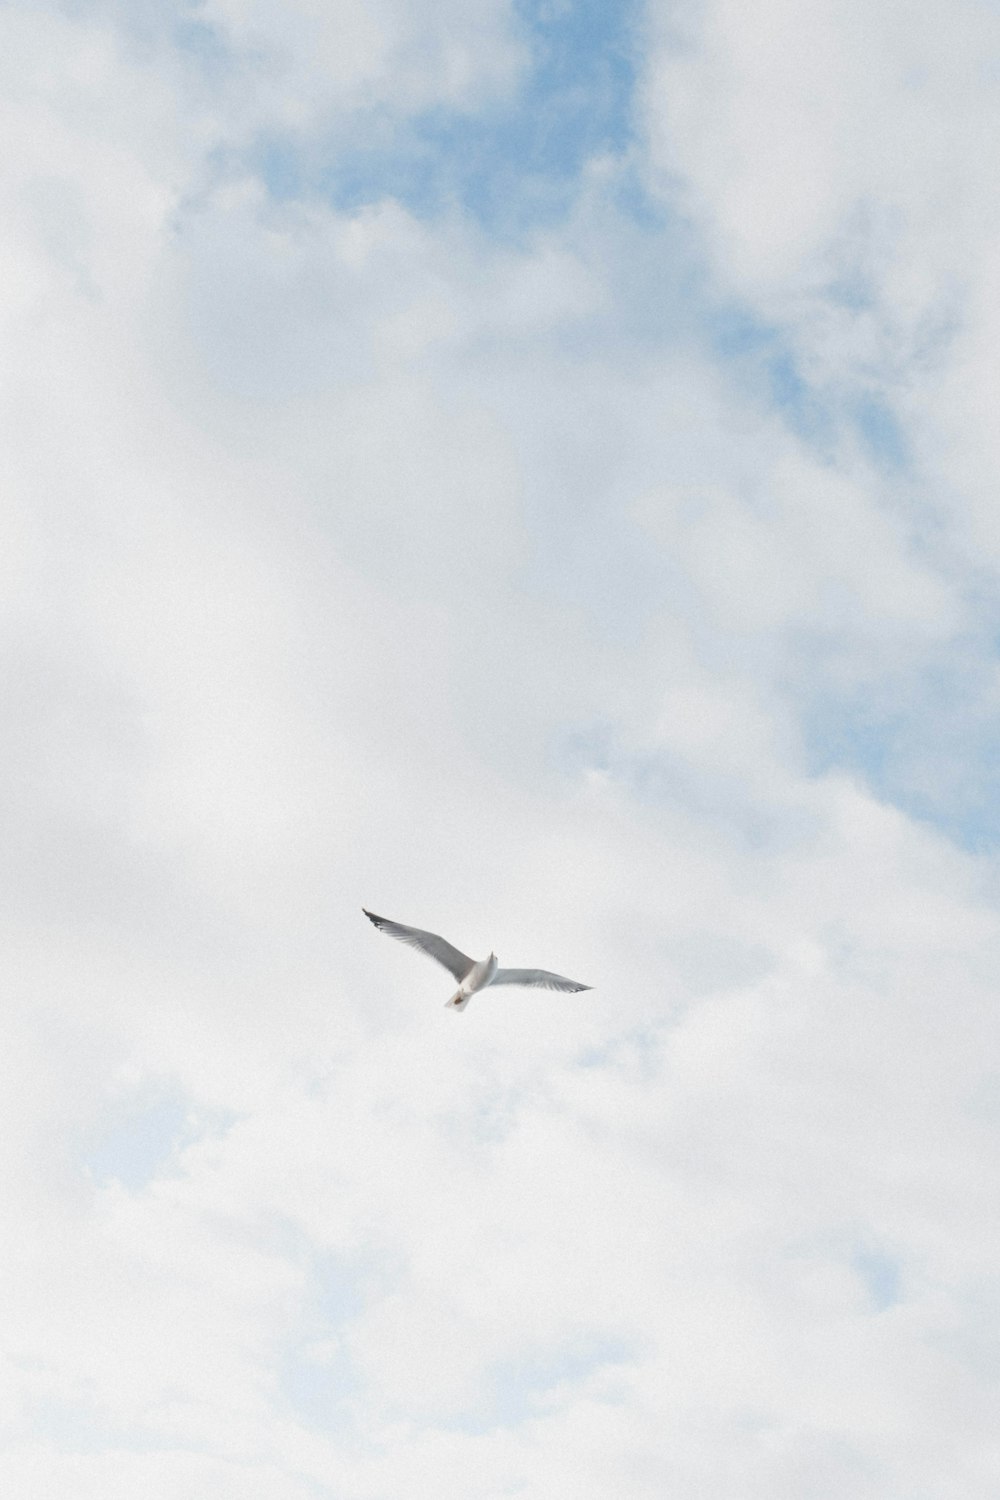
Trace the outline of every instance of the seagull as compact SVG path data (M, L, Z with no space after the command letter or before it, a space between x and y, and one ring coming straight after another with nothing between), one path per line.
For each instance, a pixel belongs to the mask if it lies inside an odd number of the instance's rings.
M380 930L434 959L449 971L459 982L459 990L446 1002L446 1006L462 1011L474 993L493 985L513 985L576 993L593 988L554 973L538 969L499 969L496 955L491 952L487 958L475 961L436 934L389 920L362 908L364 914Z

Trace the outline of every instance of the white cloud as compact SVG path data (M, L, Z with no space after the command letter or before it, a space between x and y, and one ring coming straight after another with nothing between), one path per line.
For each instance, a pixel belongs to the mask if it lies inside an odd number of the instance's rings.
M995 1371L980 1329L995 1301L994 860L957 849L843 772L809 775L800 719L810 695L898 679L960 651L984 626L960 527L939 555L918 503L847 440L822 455L725 367L682 307L635 334L661 285L593 178L570 219L500 247L456 213L424 223L389 202L351 214L319 202L275 205L242 166L219 181L213 148L262 118L315 121L330 94L408 109L501 86L512 53L493 61L479 29L508 25L501 11L459 17L258 7L210 16L271 80L264 104L207 92L196 110L184 61L107 21L7 14L9 56L20 56L5 166L4 386L14 413L5 447L4 843L3 1184L5 1488L18 1495L339 1496L731 1496L993 1494ZM738 12L715 8L683 66L727 105L701 119L695 88L660 111L658 53L649 85L661 159L685 174L719 287L734 288L832 382L856 378L866 315L795 320L859 200L894 205L885 154L855 167L809 70L820 41L850 82L849 12L827 7L788 82L790 11L754 42ZM441 975L366 927L361 901L509 961L551 963L597 986L584 997L483 996L456 1022ZM892 252L913 276L884 314L913 331L942 282L934 251L910 234ZM784 142L815 173L781 222L782 182L766 144ZM926 368L895 344L905 421L935 387ZM979 391L977 335L965 332L939 389ZM880 34L881 89L922 42ZM906 428L921 464L958 432L952 395L935 438ZM959 40L932 77L943 92L972 42ZM749 223L758 176L772 210ZM875 85L843 86L855 110Z
M877 295L899 316L912 320L942 288L942 278L961 274L996 228L996 205L978 141L995 112L991 72L1000 36L990 11L974 3L958 5L944 27L937 16L895 3L875 9L847 0L829 0L808 12L779 0L752 14L727 0L710 0L681 14L654 7L661 40L653 53L646 94L654 158L665 170L679 172L719 239L727 270L749 288L780 300L820 289L836 275L872 278ZM955 233L959 225L974 236L971 245Z
M488 98L502 97L514 84L525 62L525 45L508 0L477 0L473 3L419 6L386 0L376 4L344 3L332 7L313 0L297 0L278 9L264 0L209 0L198 15L198 23L211 28L214 38L194 39L194 51L220 38L240 86L227 93L231 116L252 125L301 131L329 124L347 109L375 110L398 116L439 106L476 109Z

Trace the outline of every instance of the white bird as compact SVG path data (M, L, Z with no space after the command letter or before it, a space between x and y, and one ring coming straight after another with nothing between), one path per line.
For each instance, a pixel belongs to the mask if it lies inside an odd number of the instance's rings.
M363 912L377 928L411 947L428 955L452 973L459 982L459 989L445 1004L459 1011L463 1010L474 993L493 985L514 985L568 992L582 992L591 987L548 971L537 969L499 969L496 955L492 951L487 958L476 961L464 954L438 935L389 920L362 908Z

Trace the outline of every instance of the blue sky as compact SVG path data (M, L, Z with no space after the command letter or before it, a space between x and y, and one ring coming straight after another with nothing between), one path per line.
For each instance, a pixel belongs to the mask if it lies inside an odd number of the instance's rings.
M513 87L486 106L440 107L401 117L388 102L355 111L324 139L264 131L240 162L260 177L276 202L325 200L348 215L390 199L422 222L459 217L499 244L530 242L531 237L571 226L588 191L587 172L594 157L608 158L609 170L601 191L605 213L622 219L605 274L624 277L627 263L639 258L638 281L616 285L610 316L617 359L622 335L635 320L636 337L645 338L652 322L657 349L680 337L700 342L726 378L748 386L822 463L834 466L851 446L903 494L914 487L909 440L892 406L892 393L862 368L833 384L808 377L794 338L780 321L762 319L749 300L734 302L705 273L706 249L695 227L675 221L669 201L649 193L634 160L641 147L635 86L646 29L641 5L525 5L514 7L514 28L526 51ZM803 704L803 736L817 770L839 766L868 780L876 792L976 849L996 839L997 811L985 748L958 779L926 766L930 780L914 786L913 762L921 742L947 709L931 678L908 667L904 707L896 683L880 678L845 695L826 685ZM626 535L620 516L610 516L598 577L584 564L571 569L583 596L604 601L604 629L629 629L630 599L658 597L664 585L663 563ZM823 292L832 304L863 315L874 299L864 271L848 264ZM575 337L602 337L584 322Z
M0 387L7 401L0 722L10 776L1 804L6 976L0 1075L9 1120L0 1145L4 1493L313 1500L690 1495L799 1500L819 1470L825 1499L995 1495L995 1373L982 1330L996 1293L997 654L997 189L980 144L999 128L997 18L970 0L940 15L830 0L817 7L566 3L208 0L197 7L8 5L0 14L8 139L1 169ZM466 950L579 975L594 988L574 997L510 991L449 1013L450 978L370 929L362 905L440 932Z
M390 197L422 219L456 212L468 215L491 235L518 236L566 217L578 194L581 174L596 154L625 158L633 137L633 88L642 9L635 3L545 3L515 5L511 22L525 53L522 68L510 91L485 106L472 100L461 107L434 106L413 116L398 117L389 100L356 112L346 125L339 123L328 141L302 140L291 134L266 136L253 147L248 161L266 180L269 192L281 199L321 194L347 212Z

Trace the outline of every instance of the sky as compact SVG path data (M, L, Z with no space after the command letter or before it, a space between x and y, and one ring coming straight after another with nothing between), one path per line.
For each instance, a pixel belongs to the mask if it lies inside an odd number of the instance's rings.
M3 1004L0 1010L0 1488L21 1500L442 1500L664 1500L993 1500L1000 1485L1000 1065L996 986L1000 945L1000 188L1000 14L994 4L760 0L12 0L0 8L0 515ZM594 986L578 996L503 989L448 1012L451 977L370 928L362 905L511 966L545 965Z

